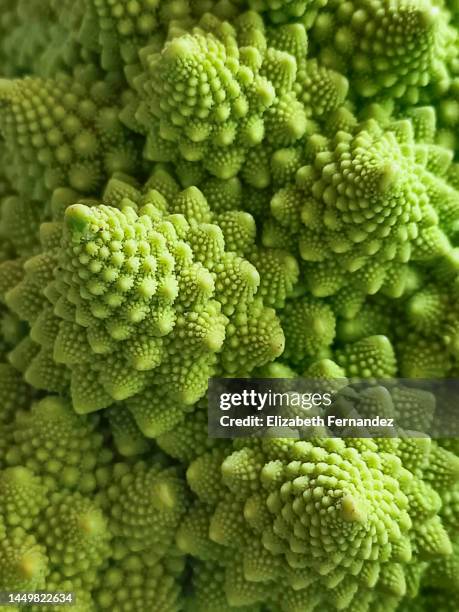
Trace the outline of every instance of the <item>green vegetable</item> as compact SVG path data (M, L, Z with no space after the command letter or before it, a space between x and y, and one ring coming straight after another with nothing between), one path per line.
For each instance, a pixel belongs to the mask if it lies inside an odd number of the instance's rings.
M458 379L459 368L459 1L451 0L0 0L0 591L73 592L77 600L62 607L75 612L232 612L448 612L459 595L459 437L324 438L320 427L308 441L279 438L222 439L208 437L207 392L211 377L291 379L309 377L337 392L354 378ZM397 384L346 395L345 408L394 418L406 429L429 427L436 407L431 394ZM52 611L56 606L18 599L7 610Z
M363 599L367 607L376 598L385 598L393 610L401 598L415 588L411 581L420 581L425 560L447 558L452 552L452 545L438 512L441 505L440 497L433 487L442 490L441 471L458 471L458 457L445 451L435 459L436 446L428 440L418 440L424 451L424 462L413 466L404 462L405 441L394 440L390 452L373 440L329 440L310 443L291 440L235 443L224 455L203 455L190 464L187 474L188 483L199 499L180 528L177 541L183 551L221 566L224 573L223 588L230 604L236 606L252 605L267 598L280 599L282 609L296 609L301 604L308 610L311 596L322 607L330 598L337 609L351 609ZM202 538L207 532L213 546L203 546ZM204 592L213 587L202 584ZM443 561L433 562L436 569Z
M244 374L280 355L283 348L283 333L273 311L254 298L261 278L254 266L234 251L225 251L225 236L236 232L238 218L232 227L224 227L230 213L222 213L224 230L211 222L212 214L202 193L194 187L179 192L170 206L158 191L146 189L144 194L131 189L132 200L122 196L130 185L108 184L104 197L120 207L77 203L67 207L62 224L43 224L41 228L42 253L27 260L24 265L25 278L6 293L5 298L10 308L31 324L30 338L37 345L37 352L25 369L25 378L32 386L49 391L62 391L70 383L73 407L81 414L107 407L115 401L129 400L127 406L146 435L153 437L171 428L183 418L183 412L205 394L208 377L222 368L230 373ZM252 217L245 212L241 223L255 225ZM168 385L170 390L166 399L163 386ZM164 401L170 406L164 411Z

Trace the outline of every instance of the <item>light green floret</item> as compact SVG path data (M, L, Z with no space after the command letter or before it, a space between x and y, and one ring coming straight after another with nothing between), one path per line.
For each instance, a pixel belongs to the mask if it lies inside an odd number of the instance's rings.
M286 306L280 314L281 322L286 338L286 346L283 356L294 364L303 363L307 360L315 360L332 345L335 335L335 328L336 320L333 311L328 304L311 297L304 297L288 301Z
M285 300L293 295L299 278L300 272L296 258L286 251L279 249L260 248L248 256L257 269L260 275L260 285L258 293L264 300L267 305L280 309L284 306Z
M448 352L443 342L434 337L423 337L412 332L404 335L404 340L400 339L397 346L397 350L400 374L404 377L409 378L434 379L447 377L452 365L451 357Z
M367 299L360 309L359 308L352 318L340 318L337 325L337 339L341 342L347 343L356 341L369 336L381 334L388 337L393 330L391 323L391 318L394 314L394 304L384 296L378 295L373 298Z
M13 528L5 537L0 534L0 588L4 591L26 591L33 592L45 588L45 579L48 572L47 558L44 547L38 543L34 536L27 534L21 527Z
M235 377L247 377L256 367L268 363L283 353L285 344L284 332L279 324L275 309L264 307L261 297L236 309L227 328L226 338L221 355L220 364L224 375Z
M448 84L447 62L454 54L454 43L457 33L448 25L448 13L431 0L415 2L408 0L378 0L371 2L364 0L353 0L344 3L340 0L330 0L326 9L315 22L312 33L319 57L332 67L350 75L354 91L362 97L371 97L383 94L391 98L399 98L412 103L417 102L424 87L432 83L445 89Z
M110 531L122 548L135 552L145 550L157 558L163 557L171 547L178 526L187 508L188 502L188 494L179 470L173 467L166 468L158 460L131 464L115 464L106 488L102 493L100 500L108 515Z
M307 110L308 115L317 120L326 120L331 113L341 107L347 97L349 86L348 80L339 72L330 69L324 65L320 64L317 59L310 59L305 62L303 57L303 61L300 65L302 69L298 71L296 89L298 98L304 105Z
M303 373L304 378L312 379L319 383L319 388L321 388L321 383L318 381L323 381L326 387L338 390L347 385L347 380L345 370L333 360L326 358L310 363L307 368Z
M449 257L438 261L420 277L422 282L418 290L414 292L405 303L403 313L406 322L406 326L410 331L408 344L415 342L422 343L430 342L432 348L431 359L436 361L440 367L455 359L459 356L459 339L458 308L459 286L457 282L458 266L457 249L453 249ZM400 346L403 351L403 342L402 330L398 328Z
M1 496L0 507L0 518L7 527L20 527L29 530L33 527L36 528L40 520L39 515L47 504L47 489L39 478L35 476L33 472L26 468L20 466L13 467L0 471L0 492Z
M256 370L254 374L254 378L282 378L291 379L296 377L297 373L288 365L279 361L274 361Z
M234 251L240 254L247 255L253 249L256 235L256 227L255 222L251 214L238 210L223 212L218 215L218 224L222 231L224 237L226 250L230 251Z
M317 297L338 295L342 310L345 303L381 291L392 297L398 297L405 291L409 278L408 261L428 261L447 253L450 247L446 233L453 219L457 220L459 212L458 194L442 178L429 171L430 146L415 144L412 123L408 120L394 122L385 129L373 118L348 131L339 131L330 139L317 135L310 139L324 141L318 149L307 152L311 162L297 170L296 185L288 185L277 191L271 201L271 213L275 221L297 241L304 264L305 279L309 289ZM268 228L265 232L265 243L270 241Z
M386 336L380 335L376 335L363 338L351 344L346 344L343 348L335 350L335 360L344 371L346 376L360 378L381 378L379 379L391 378L397 374L397 363L394 349L390 341Z
M60 74L54 78L44 79L30 76L19 80L2 80L0 86L0 131L5 140L9 156L8 174L16 190L28 197L39 199L45 198L57 187L70 186L81 193L93 193L100 189L107 177L118 171L133 171L138 163L138 155L132 139L118 119L119 110L117 106L120 94L117 80L100 73L94 65L76 67L72 76Z
M458 287L457 281L459 264L457 248L453 248L445 256L412 269L414 282L403 300L396 301L375 299L372 304L364 308L357 318L364 322L369 331L373 331L378 327L391 338L397 353L400 374L405 377L424 378L433 378L454 377L455 361L458 355L459 337L459 330L457 321ZM343 324L342 329L359 331L357 326L350 321Z
M210 177L202 184L200 188L208 203L211 210L215 213L224 212L234 210L240 210L242 207L244 192L243 186L239 178L235 177L225 180L219 179L215 177Z
M41 231L43 252L25 262L26 278L9 291L7 297L9 306L31 325L32 352L23 358L15 354L14 364L24 371L26 380L37 388L56 391L66 388L69 376L73 406L78 413L85 413L107 407L115 401L128 400L127 406L144 434L154 438L183 420L184 412L205 394L208 378L219 369L219 352L225 369L234 358L240 374L248 374L255 367L274 359L283 350L283 334L273 310L266 308L256 296L260 279L257 269L237 253L253 247L254 222L249 214L230 211L219 216L233 215L232 223L223 221L223 230L211 223L212 214L202 193L195 186L178 193L169 204L158 191L148 189L143 193L114 179L108 186L103 197L118 207L81 201L66 208L64 224L42 224ZM251 229L247 236L237 230L240 215L239 227ZM239 250L225 250L227 237L231 248ZM128 192L134 201L123 197Z
M446 295L440 291L440 288L434 285L430 285L422 288L411 297L407 304L407 315L413 327L421 332L423 331L428 334L436 331L440 328L447 313L447 302Z
M362 307L356 302L354 310L350 301L346 307L342 293L331 302L338 317L337 330L337 350L341 355L344 342L346 352L348 346L362 342L367 337L382 336L388 338L395 352L397 363L397 371L400 376L410 378L435 378L454 377L455 360L457 359L459 342L457 315L457 276L458 262L456 249L451 249L446 255L423 264L409 267L405 294L395 301L380 293L366 300Z
M89 492L96 489L98 477L103 477L104 468L113 456L111 450L103 446L104 441L103 436L96 428L99 418L95 416L78 417L66 401L56 397L47 397L32 406L30 412L18 411L12 426L12 444L6 453L5 460L9 466L25 466L41 477L46 485L52 490L77 489L82 492Z
M224 457L215 453L202 456L193 462L187 472L188 483L201 502L190 509L178 535L179 546L204 561L219 564L215 579L225 593L227 605L240 606L274 602L274 609L287 612L303 610L357 610L364 612L374 608L374 602L384 600L391 611L405 596L414 597L419 589L421 576L432 560L448 559L454 551L439 514L441 500L436 490L448 487L442 473L457 473L457 458L447 451L439 456L437 446L428 439L418 441L422 447L422 460L413 462L413 451L405 453L403 441L391 441L361 440L318 439L312 443L285 440L237 441ZM212 588L196 583L196 597L201 589L211 594ZM210 542L205 545L206 531Z
M126 107L122 117L131 129L140 124L147 135L145 157L154 161L179 161L200 162L207 171L220 178L234 177L243 167L248 151L266 138L272 146L289 146L304 135L306 124L305 113L293 90L297 68L296 58L286 52L268 46L261 17L250 11L237 18L232 25L208 14L204 15L198 26L167 41L163 47L159 44L144 48L140 54L143 66L143 73L132 80L142 103Z
M108 529L107 520L98 506L91 500L84 497L79 493L66 493L53 494L36 530L37 536L47 547L50 565L64 577L71 577L76 575L87 574L86 581L90 583L94 581L92 577L109 556L111 535Z
M184 479L177 468L168 467L164 456L157 455L147 463L115 464L108 471L95 464L91 466L92 473L98 476L98 489L90 496L81 494L85 483L79 482L76 490L70 491L64 482L54 493L46 484L49 479L44 471L37 468L35 472L21 465L0 471L0 588L6 590L60 592L73 593L76 599L70 607L78 612L90 612L101 609L130 611L134 600L141 610L145 606L163 612L179 612L180 579L184 569L184 559L174 546L175 533L187 506L187 493ZM51 434L49 441L59 457L61 448ZM43 449L44 443L38 436L35 440L39 452ZM67 457L72 456L68 440L60 437L67 445ZM45 611L53 610L50 604L44 606ZM86 418L73 416L78 422ZM90 456L86 449L86 457L89 465Z

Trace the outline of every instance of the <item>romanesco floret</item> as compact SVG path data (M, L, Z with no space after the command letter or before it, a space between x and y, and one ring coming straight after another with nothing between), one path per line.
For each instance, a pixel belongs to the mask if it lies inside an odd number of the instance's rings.
M62 74L50 79L28 77L18 80L2 80L0 87L0 132L5 140L11 160L7 170L16 189L27 197L43 199L55 188L68 185L82 193L92 193L100 189L108 176L117 171L131 172L138 163L138 152L134 142L118 119L119 110L116 105L119 89L117 79L101 74L94 65L76 67L72 76Z
M291 145L304 134L306 123L305 113L293 90L297 68L295 57L286 52L269 46L263 31L263 21L258 15L249 12L238 17L234 26L207 14L191 32L171 38L163 45L147 47L140 53L145 70L133 80L141 101L137 109L128 106L123 114L126 124L132 125L134 111L136 122L143 126L147 136L145 155L153 161L176 161L179 157L192 162L201 162L207 171L220 178L234 177L242 169L248 151L265 140L275 146Z
M296 184L286 186L276 192L271 201L271 213L277 223L297 236L299 252L305 263L305 275L310 291L318 297L334 295L348 285L349 275L356 292L373 294L380 290L397 295L391 283L393 274L406 275L406 262L411 261L425 261L446 254L450 246L442 225L448 186L428 169L427 159L419 154L431 151L426 144L421 148L414 142L410 122L396 123L386 132L373 120L368 120L350 132L338 131L331 143L327 138L325 146L311 156L310 163L300 168L296 175ZM449 199L449 214L456 220L459 209L457 193L453 192ZM332 259L337 264L330 270ZM397 134L398 129L403 130L402 137Z
M443 470L457 470L457 457L450 453L437 460L434 443L427 451L431 461L410 470L404 465L403 454L395 448L390 453L378 448L374 441L359 441L359 449L349 440L314 440L314 442L272 441L238 443L222 457L217 455L200 457L188 468L188 483L200 499L179 532L178 543L205 561L213 558L224 570L224 591L230 605L239 606L264 601L267 587L274 596L279 581L283 582L280 598L282 610L291 610L292 600L302 601L305 607L310 597L325 605L325 600L335 609L369 609L376 593L386 593L393 609L410 588L410 576L420 561L451 555L452 545L438 513L441 503L434 486L441 491L443 482L431 479L434 473L439 476ZM219 547L203 547L200 523L207 520L208 538ZM241 557L234 557L235 546L241 548Z
M114 187L111 182L104 194L113 206L80 202L67 207L63 224L43 224L41 230L44 252L25 262L25 279L10 290L6 298L10 307L31 324L30 338L40 347L25 370L26 379L34 386L51 391L61 391L70 382L73 405L77 412L85 413L109 406L115 401L130 400L127 404L143 432L153 437L171 428L183 418L183 412L205 394L208 377L219 369L245 374L279 355L283 348L283 334L274 311L255 298L260 279L257 269L233 250L225 251L225 237L231 230L209 223L213 217L201 192L193 187L178 193L170 205L158 191L149 189L143 194L137 192L136 202L126 198L119 180ZM252 218L245 212L243 219L246 224ZM166 399L163 385L169 386Z
M441 83L448 80L447 63L450 55L454 55L453 48L458 33L448 25L448 13L436 2L429 0L414 2L410 0L378 0L374 2L359 0L343 3L338 0L330 0L325 11L319 15L313 27L312 36L317 45L318 55L332 65L351 74L354 91L359 95L368 98L383 95L396 99L402 98L410 103L417 103L423 88L432 83Z
M84 492L93 491L97 486L96 472L107 464L112 456L111 450L104 446L104 434L97 430L98 416L78 417L73 411L69 402L57 397L44 397L29 410L18 410L12 425L12 435L14 442L5 455L4 461L10 466L19 466L23 465L40 474L50 490L69 489L77 489Z
M157 600L163 607L154 608L168 612L178 610L178 600L181 588L179 581L184 568L183 558L172 545L181 514L186 510L185 485L174 468L168 468L164 458L159 458L148 467L138 462L134 467L118 463L110 466L111 474L107 479L100 476L98 495L63 489L53 492L48 488L46 474L39 465L29 468L21 466L7 468L0 472L0 563L2 588L35 591L39 589L72 592L77 598L76 602L78 612L100 609L129 610L133 600L141 609ZM127 507L123 509L113 501L120 499L120 486L126 493ZM136 540L132 535L143 531L148 534L148 540ZM110 606L114 596L117 606ZM145 485L149 494L145 500ZM131 508L131 514L126 514L126 508ZM150 514L144 514L150 508Z

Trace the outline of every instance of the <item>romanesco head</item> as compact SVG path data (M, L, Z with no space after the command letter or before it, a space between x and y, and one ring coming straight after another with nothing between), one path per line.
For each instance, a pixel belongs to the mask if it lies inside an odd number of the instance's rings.
M26 379L35 387L60 392L70 382L73 405L77 412L84 413L107 407L115 401L129 400L127 406L146 435L154 437L168 430L183 419L185 411L205 394L208 378L222 367L231 372L245 374L278 356L283 351L283 334L274 310L265 307L260 298L255 299L260 281L256 268L241 255L247 248L246 239L229 240L231 250L226 250L226 240L237 231L228 224L227 213L223 213L223 232L218 223L221 216L213 217L204 196L197 188L191 187L177 194L170 203L157 191L147 188L143 194L116 180L109 184L104 196L112 205L81 201L66 208L63 224L44 224L41 229L44 252L26 261L26 278L7 293L10 306L32 324L31 337L38 351L24 367ZM252 229L255 223L246 213L241 222ZM165 399L165 384L169 390Z
M286 52L268 46L261 17L251 12L239 16L234 25L207 14L200 21L191 31L173 37L162 46L144 48L141 54L144 72L133 80L142 101L135 118L147 134L146 156L155 161L176 161L181 158L191 162L201 162L208 172L222 179L235 176L243 166L248 150L258 145L266 138L275 145L289 145L303 135L306 126L304 109L297 99L293 90L297 68L296 58ZM122 114L127 123L132 122L133 109L129 108Z
M451 246L440 222L443 216L435 190L443 182L428 170L427 159L417 155L419 148L414 141L410 122L400 122L385 131L373 118L350 131L338 131L332 140L326 139L323 147L311 154L311 161L296 172L296 184L283 187L271 199L271 212L277 223L297 236L300 255L305 262L304 271L308 288L317 298L333 295L352 287L364 295L382 291L399 294L406 284L406 262L432 260L447 253ZM405 280L400 289L394 285L393 276L404 274ZM450 214L457 215L458 203L456 198L451 205Z
M361 604L366 611L377 596L393 602L393 608L409 592L411 597L417 593L424 560L448 558L451 553L451 543L439 514L440 498L436 491L447 485L432 479L445 471L456 470L457 458L419 440L425 459L409 469L411 453L406 453L403 446L379 444L373 440L348 440L328 439L309 442L289 440L239 441L223 455L213 452L194 461L188 469L188 483L200 500L183 523L177 539L180 547L206 561L213 558L222 567L225 596L230 605L252 605L265 600L264 590L269 584L273 596L282 602L281 609L309 609L307 603L312 596L318 605L329 605L332 609L349 610ZM206 523L209 537L216 549L202 541ZM235 558L234 551L242 542L242 558ZM281 592L276 596L276 584L282 582ZM289 607L295 599L298 607Z

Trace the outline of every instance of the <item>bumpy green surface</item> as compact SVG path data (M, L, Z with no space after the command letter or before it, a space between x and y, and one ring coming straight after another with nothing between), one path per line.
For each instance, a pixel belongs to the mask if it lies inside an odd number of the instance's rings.
M432 612L451 612L459 594L459 438L323 439L319 428L314 439L215 439L207 434L207 393L209 377L315 378L339 391L349 378L457 378L459 373L459 2L453 0L0 0L0 591L74 592L77 603L62 607L75 612ZM430 396L399 385L348 396L343 408L397 417L403 427L428 427L435 407ZM7 610L52 612L55 606L18 603Z
M230 604L236 606L251 605L265 600L267 588L275 601L279 597L282 610L312 609L311 598L319 608L331 602L338 609L367 609L380 597L394 610L402 596L413 594L421 577L424 559L439 558L433 565L437 569L452 552L452 544L439 516L441 483L436 482L435 471L429 471L429 459L437 450L428 440L419 441L425 461L416 466L406 456L405 441L395 440L389 453L373 441L330 440L311 442L284 441L238 442L224 454L202 455L191 464L187 473L188 484L199 497L179 531L177 543L186 552L223 567L222 587ZM445 453L436 469L457 474L458 458L451 453ZM199 598L212 589L203 582Z
M312 29L313 40L317 43L318 57L352 75L355 91L359 96L370 98L381 94L397 99L401 98L415 104L422 95L422 88L433 83L446 87L448 82L447 61L456 54L451 47L457 34L448 24L448 14L438 9L443 2L435 3L425 0L416 1L404 0L373 2L366 0L357 0L343 3L338 0L331 0L316 21Z
M28 77L21 80L2 80L0 86L1 126L10 160L6 168L12 182L20 193L35 199L44 198L56 187L67 185L83 193L91 193L101 188L105 177L117 171L131 171L138 163L138 155L133 143L119 121L116 100L120 93L116 80L105 77L94 67L89 65L75 70L72 76L62 75L47 79Z
M451 157L449 152L427 144L416 144L412 124L408 120L392 122L385 131L373 118L350 129L339 131L331 140L323 139L318 150L310 157L310 163L298 169L295 184L284 187L275 194L271 201L271 213L278 224L293 232L297 237L301 257L305 262L305 273L309 289L317 298L337 294L345 285L348 292L350 280L357 293L374 294L381 289L397 298L403 290L407 262L430 260L447 253L450 247L443 228L459 219L459 200L457 192L435 174L435 161L440 155L443 168ZM395 275L400 277L396 285L392 279ZM337 262L331 274L331 261Z
M147 47L140 52L145 71L132 79L141 101L134 117L148 134L145 156L154 161L175 161L180 158L193 162L202 161L204 168L216 177L229 178L241 171L249 151L264 142L276 147L291 145L305 133L306 115L293 90L298 69L295 57L281 48L271 47L265 35L262 19L254 13L246 13L237 19L234 27L207 14L191 32L175 37L165 43L164 48ZM134 110L128 107L125 113L126 124L132 124ZM302 36L305 42L306 35L303 29Z
M229 225L227 213L221 215L223 228L211 223L212 214L202 193L194 186L182 191L168 204L159 191L145 187L144 194L115 179L107 187L103 200L112 203L89 206L82 202L68 206L62 224L43 224L41 231L43 253L24 262L25 278L4 294L8 306L31 325L29 337L36 353L29 363L24 363L25 379L34 386L49 391L62 391L69 384L74 409L81 414L108 407L115 401L128 400L127 405L144 434L153 437L170 429L183 418L184 412L205 394L208 377L218 372L245 374L280 355L284 344L283 333L273 311L256 298L260 275L252 264L234 251L225 251L225 238L244 247L245 239L235 240L238 227L255 225L249 214Z

